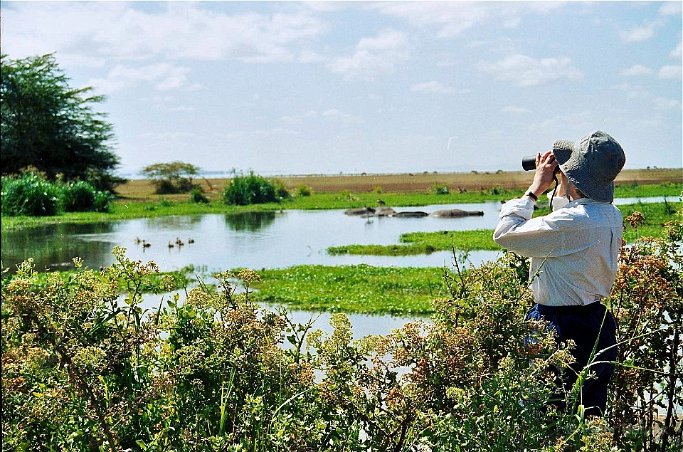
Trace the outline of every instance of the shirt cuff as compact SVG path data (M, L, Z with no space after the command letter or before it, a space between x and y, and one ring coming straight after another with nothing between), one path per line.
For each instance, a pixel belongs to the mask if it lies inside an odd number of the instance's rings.
M527 196L525 196L519 199L514 199L507 202L501 207L499 218L502 218L513 215L518 216L527 220L531 220L534 210L535 202Z

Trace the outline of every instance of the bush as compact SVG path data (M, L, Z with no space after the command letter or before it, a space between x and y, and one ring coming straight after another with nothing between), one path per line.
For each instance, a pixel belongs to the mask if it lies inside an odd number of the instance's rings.
M105 212L109 210L110 194L106 192L98 191L91 183L83 181L76 181L67 183L61 187L60 199L63 210L67 212L96 211L101 212Z
M81 181L67 183L61 187L61 203L64 211L69 212L91 210L94 204L95 196L95 190L91 184Z
M450 193L448 186L444 184L434 184L432 187L432 193L438 195L446 195Z
M96 191L94 200L93 205L93 210L99 212L109 212L110 207L110 203L112 199L111 193L104 191Z
M50 274L41 284L30 261L23 263L11 279L5 275L2 286L2 413L3 449L14 450L33 444L56 450L323 450L328 451L407 450L682 450L681 406L683 367L680 352L683 299L681 225L675 222L665 241L646 240L623 250L615 289L607 303L618 318L620 357L605 418L585 418L582 406L562 413L547 405L550 395L556 391L552 368L566 368L571 358L566 344L558 346L543 322L526 321L524 315L532 297L526 283L519 280L516 260L507 258L472 269L443 272L450 297L436 301L432 322L414 321L386 335L354 340L349 319L343 314L331 315L332 333L312 329L312 324L295 324L285 311L271 311L252 303L250 288L260 277L251 270L215 274L216 287L203 285L173 297L157 311L143 312L141 287L146 276L159 272L155 264L128 260L123 249L114 249L114 264L99 271L83 269L76 259L77 272L68 275ZM129 289L124 301L117 291L122 284ZM243 291L234 286L242 280Z
M33 173L25 173L19 177L2 177L2 214L10 216L44 216L57 215L60 203L59 199L60 195L60 190L53 184L47 181L40 175Z
M283 181L279 179L274 179L270 181L274 186L276 198L279 200L282 200L291 198L289 191Z
M159 180L154 180L153 182L155 186L155 194L174 194L179 192L178 188L172 181L164 179Z
M235 174L228 186L224 189L223 198L225 203L233 205L244 205L273 202L277 202L284 198L290 196L283 184L275 182L250 172L248 175L239 174Z
M41 175L33 172L27 172L18 177L2 177L2 214L10 216L26 215L31 216L40 216L55 215L62 211L70 212L83 211L92 211L105 212L109 210L111 195L107 192L96 190L91 183L83 181L70 182L65 184L58 182L50 182Z
M497 195L502 195L507 193L507 192L504 188L500 187L493 187L488 190L488 192L489 194L499 196Z
M209 199L205 196L203 190L199 187L194 187L190 192L190 198L191 202L198 203L209 203Z
M311 196L311 195L313 191L311 187L303 184L297 187L297 192L298 196L305 197Z

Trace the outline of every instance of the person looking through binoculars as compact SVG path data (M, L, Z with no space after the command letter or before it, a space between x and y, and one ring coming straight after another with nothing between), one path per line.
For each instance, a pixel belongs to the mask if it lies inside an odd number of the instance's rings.
M609 135L597 130L576 142L561 140L555 142L552 149L531 159L535 170L533 181L523 198L510 200L502 206L498 223L492 239L499 245L519 255L531 258L529 277L535 304L527 315L527 319L546 320L560 342L572 340L576 343L572 353L575 360L570 370L560 377L566 391L571 390L580 372L588 365L590 377L581 386L578 403L583 405L587 415L601 415L605 411L608 385L617 355L616 340L616 324L613 316L601 302L610 292L616 277L618 256L622 241L623 223L620 211L612 204L614 192L614 180L624 166L625 154L620 144ZM551 202L553 210L549 215L532 218L535 204L539 197L556 183ZM563 400L556 403L561 409L567 409Z

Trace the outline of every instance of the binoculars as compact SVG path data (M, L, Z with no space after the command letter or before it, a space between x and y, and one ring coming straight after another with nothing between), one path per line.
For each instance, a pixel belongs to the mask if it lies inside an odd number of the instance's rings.
M537 169L536 168L536 155L528 155L530 156L526 156L522 157L522 167L525 171L529 171Z

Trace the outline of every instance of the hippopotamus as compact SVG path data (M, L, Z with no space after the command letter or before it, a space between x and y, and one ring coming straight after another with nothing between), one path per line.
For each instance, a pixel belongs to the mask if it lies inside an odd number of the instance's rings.
M379 217L384 216L392 216L396 215L396 211L392 208L388 207L380 207L375 211L375 215Z
M401 212L395 213L394 217L405 218L419 218L424 217L429 215L428 213L420 211L403 211L405 212Z
M351 208L346 210L345 213L346 215L355 216L370 216L375 214L375 209L371 207L363 207L359 208Z
M437 217L448 218L453 218L469 216L482 216L484 215L483 211L469 211L458 209L446 209L442 210L437 210L430 215Z

